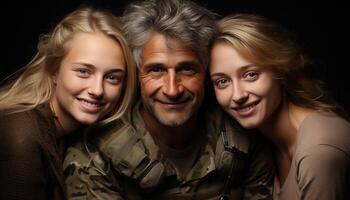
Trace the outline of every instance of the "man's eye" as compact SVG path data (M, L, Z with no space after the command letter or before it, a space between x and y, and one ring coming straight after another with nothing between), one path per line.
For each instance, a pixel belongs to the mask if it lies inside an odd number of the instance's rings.
M160 73L164 71L165 70L161 67L154 66L156 67L152 67L147 71L150 73Z
M181 73L188 74L194 74L196 72L194 68L190 66L185 66L181 67L178 71Z

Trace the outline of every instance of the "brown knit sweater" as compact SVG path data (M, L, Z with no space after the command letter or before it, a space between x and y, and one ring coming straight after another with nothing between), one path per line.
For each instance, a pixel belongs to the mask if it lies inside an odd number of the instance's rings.
M13 200L27 200L31 199L36 200L52 199L56 200L61 199L65 199L65 189L62 168L62 155L64 148L56 138L56 130L54 122L53 114L50 109L48 104L43 104L32 110L8 115L0 115L0 199Z

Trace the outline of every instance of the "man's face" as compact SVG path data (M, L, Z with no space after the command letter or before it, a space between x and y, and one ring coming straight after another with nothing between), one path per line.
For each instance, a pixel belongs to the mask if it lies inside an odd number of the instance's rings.
M181 126L194 116L203 101L204 96L205 74L205 69L203 65L196 54L188 49L180 41L165 38L162 34L154 34L144 46L139 76L141 87L141 99L146 111L147 116L152 116L163 125L173 127Z

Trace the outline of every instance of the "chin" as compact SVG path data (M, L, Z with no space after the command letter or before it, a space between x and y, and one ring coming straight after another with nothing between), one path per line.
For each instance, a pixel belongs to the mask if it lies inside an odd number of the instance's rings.
M253 129L258 128L260 124L257 122L250 121L246 121L238 120L238 121L243 128L248 129Z
M89 125L96 123L99 119L98 117L79 117L81 118L76 118L76 119L80 124Z
M187 122L187 121L186 117L185 120L183 117L173 118L157 117L158 121L162 124L166 126L173 127L177 127L182 125Z

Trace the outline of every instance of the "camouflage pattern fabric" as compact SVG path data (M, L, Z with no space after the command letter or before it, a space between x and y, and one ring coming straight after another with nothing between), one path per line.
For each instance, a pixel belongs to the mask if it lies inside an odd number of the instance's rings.
M134 109L130 119L131 123L119 122L106 130L102 130L102 135L95 131L83 141L69 148L64 162L68 199L77 200L83 199L124 200L149 200L153 199L172 200L196 199L201 200L218 200L223 193L225 183L229 174L228 170L218 164L218 160L226 160L217 158L222 154L219 123L220 111L207 114L203 128L208 137L205 145L193 167L186 176L181 176L173 166L164 157L145 127L137 105ZM239 182L238 187L232 187L229 193L229 199L248 199L253 200L272 199L272 182L274 174L274 167L270 151L261 137L255 133L248 133L238 129L231 120L226 122L228 126L227 133L233 142L235 147L248 155L246 166L240 171L236 171L232 176L234 182ZM151 185L155 183L155 187L147 188L140 186L138 173L139 168L143 168L145 158L157 161L162 167L147 174L150 178L144 181L143 185ZM163 170L161 176L157 173Z

